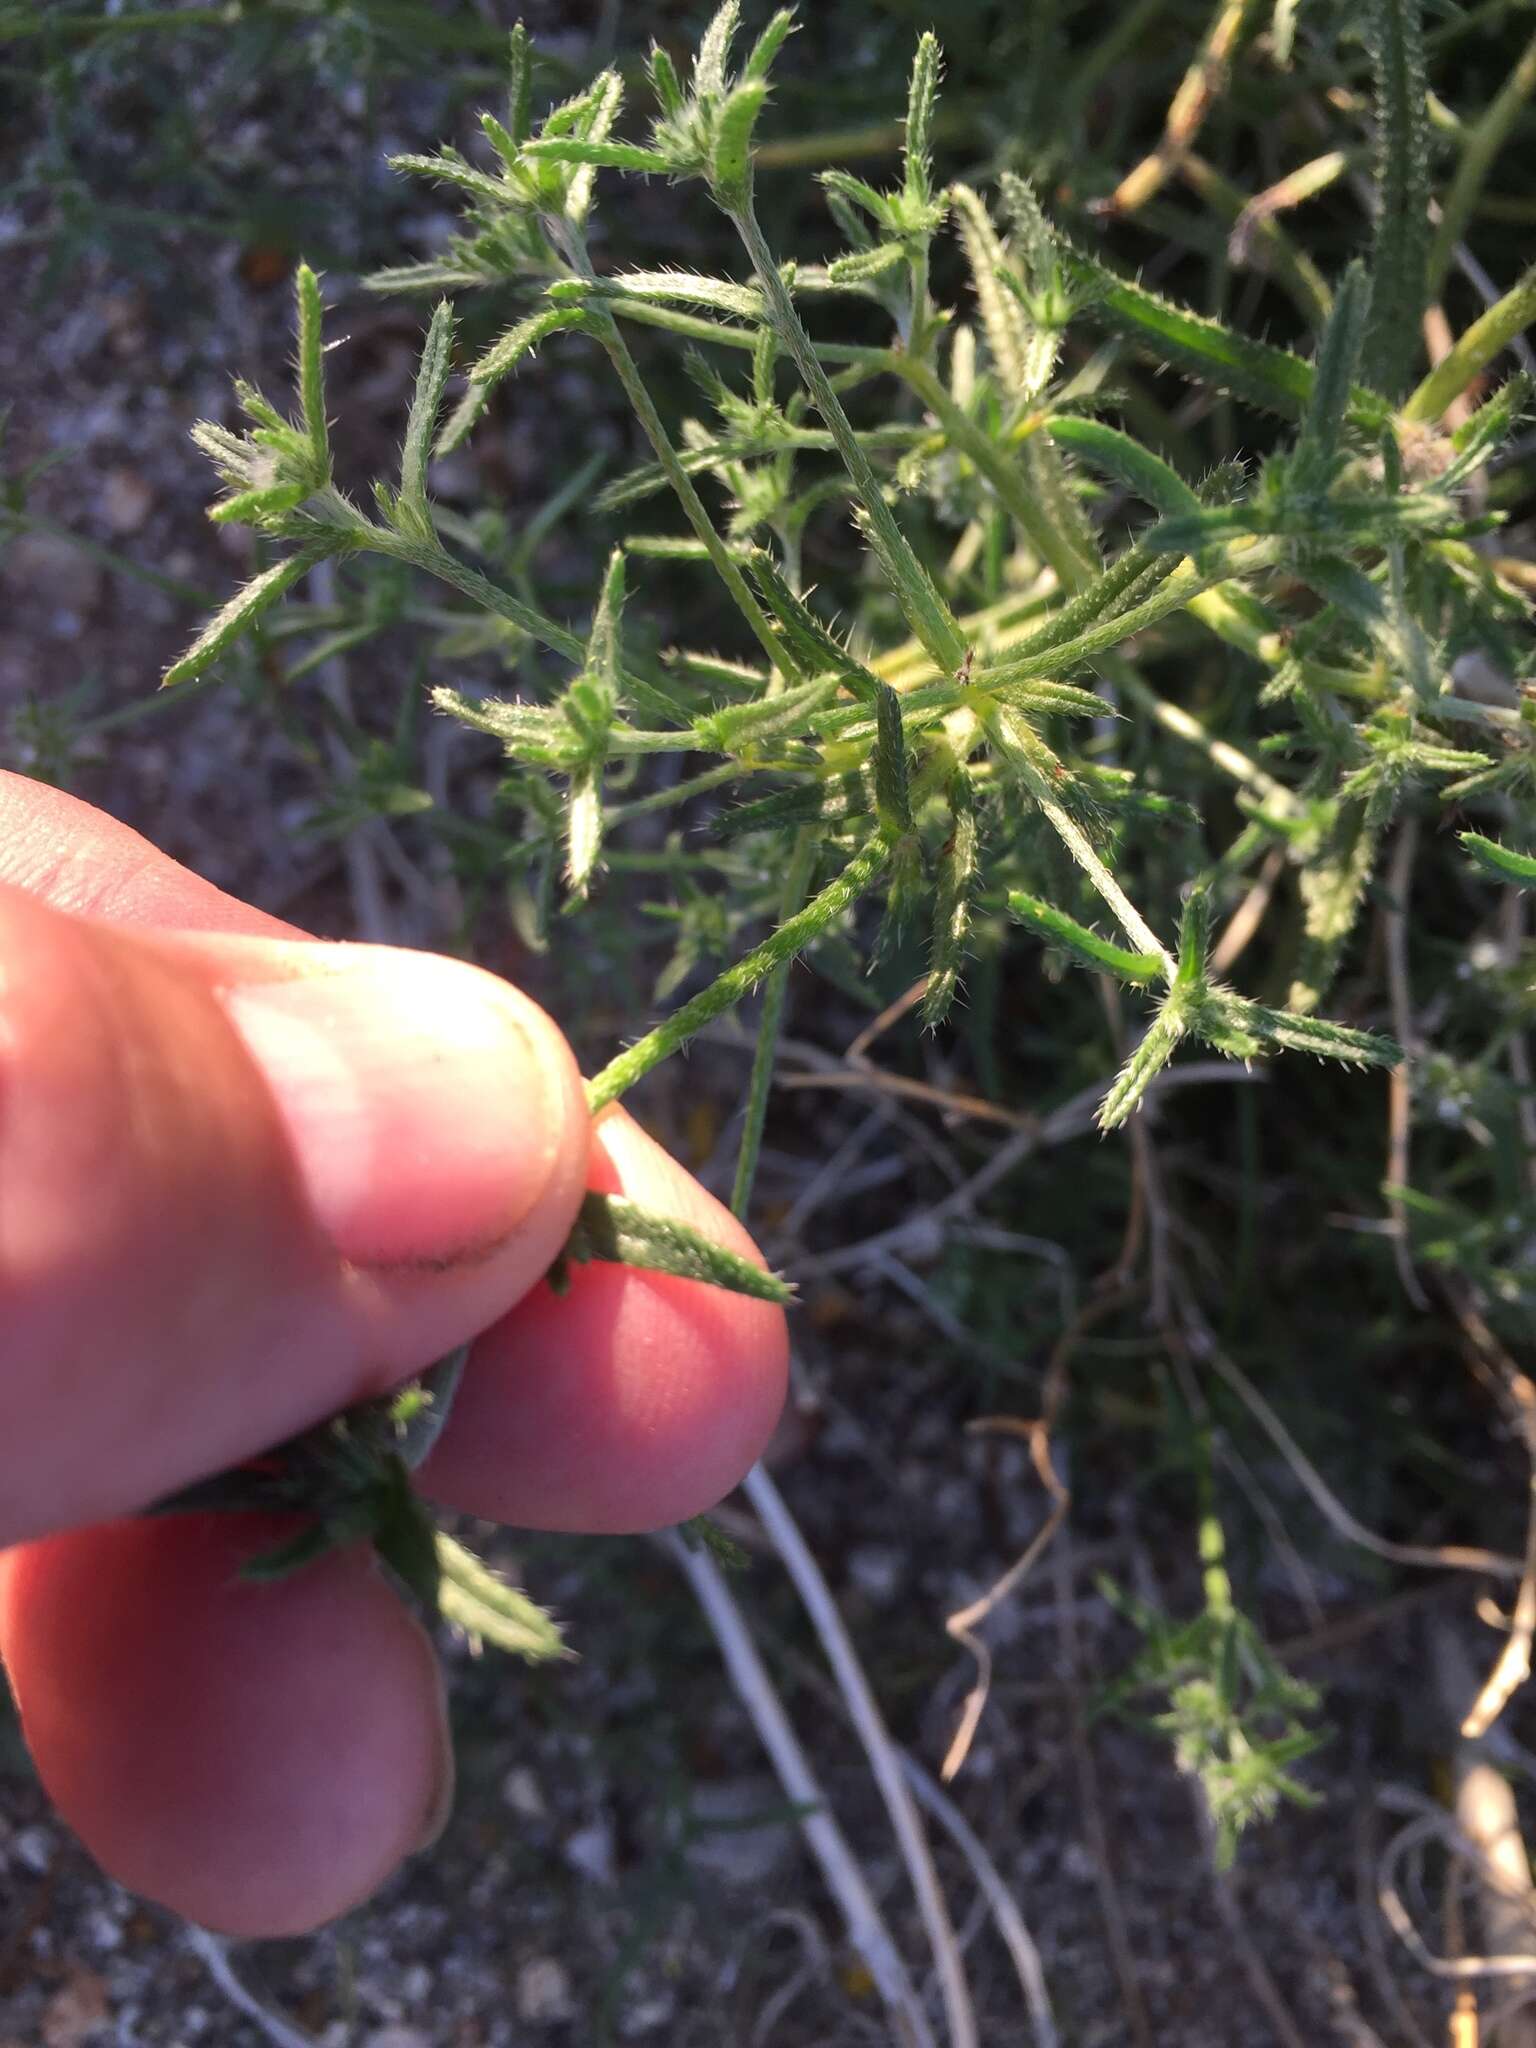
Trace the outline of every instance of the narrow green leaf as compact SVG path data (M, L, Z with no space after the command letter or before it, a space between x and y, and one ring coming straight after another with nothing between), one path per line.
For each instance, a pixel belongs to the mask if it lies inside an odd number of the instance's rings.
M906 260L906 253L901 243L890 240L866 250L858 250L837 256L828 266L828 277L834 284L852 286L872 283L879 278L901 267Z
M575 132L585 143L600 144L607 141L623 101L623 80L616 71L607 70L596 78L578 112ZM564 217L571 227L580 229L586 221L591 205L597 165L587 164L578 168L566 187ZM545 135L552 133L552 123L545 122Z
M1363 265L1357 259L1346 268L1319 346L1312 395L1305 412L1292 460L1291 481L1298 490L1323 489L1338 467L1356 369L1366 333L1371 287Z
M792 9L781 9L773 16L756 41L742 70L743 79L751 81L765 81L783 43L794 28L794 14Z
M580 900L586 896L601 855L603 839L602 771L599 763L589 761L577 768L571 777L566 806L567 881L573 896Z
M431 540L434 531L426 488L427 467L452 358L454 323L451 305L444 299L436 308L423 346L402 452L401 483L396 523L409 526L422 540Z
M1203 511L1198 495L1167 463L1132 437L1100 421L1068 415L1054 417L1050 425L1053 440L1125 486L1164 515L1180 513L1198 515Z
M908 783L908 765L900 697L888 684L881 684L876 699L877 730L873 757L877 815L883 835L892 843L911 831L912 821Z
M302 505L313 493L306 482L262 486L236 493L210 507L207 515L212 523L260 525Z
M485 1642L534 1664L570 1656L557 1623L521 1591L505 1583L468 1550L440 1530L435 1538L440 1572L439 1607L444 1618L476 1642Z
M435 456L442 457L462 446L482 418L490 402L493 387L488 383L471 383L444 423L433 450Z
M466 262L456 262L445 258L387 267L370 274L361 281L368 291L383 293L437 292L472 288L490 281L486 273Z
M1022 890L1009 891L1008 902L1011 913L1032 930L1089 969L1111 973L1132 985L1143 986L1157 980L1164 972L1164 962L1159 954L1133 952L1112 943L1036 896Z
M877 227L886 231L894 231L897 226L897 211L891 199L866 181L841 168L833 168L820 173L820 181L830 198L837 197L866 212ZM867 236L858 246L867 246Z
M656 97L664 115L669 118L677 117L684 105L684 93L672 60L664 48L653 41L647 62L647 73Z
M238 591L203 629L186 652L164 672L161 688L170 687L196 677L250 629L261 614L320 562L340 551L337 537L329 535L268 568Z
M531 126L532 55L531 41L524 24L520 19L510 32L508 59L507 131L512 142L518 146L528 139Z
M1181 914L1177 967L1173 987L1182 990L1196 989L1204 982L1206 957L1209 947L1211 911L1208 891L1196 887L1188 895Z
M866 771L852 770L742 805L711 821L709 831L729 840L756 831L815 822L835 830L855 819L867 818L873 810L873 779Z
M1525 887L1536 885L1536 858L1516 851L1474 832L1463 832L1458 835L1460 842L1481 868L1500 879Z
M1529 411L1533 389L1532 380L1523 370L1515 373L1451 435L1455 457L1439 479L1440 487L1446 491L1457 489L1479 470L1504 443Z
M1311 396L1314 378L1312 365L1286 350L1252 339L1176 305L1064 244L1059 257L1065 274L1081 295L1083 315L1098 325L1126 336L1151 355L1258 407L1290 417L1300 416ZM1351 393L1351 418L1375 432L1390 415L1384 399L1358 388Z
M1166 1005L1154 1018L1148 1030L1129 1057L1100 1106L1098 1117L1100 1129L1106 1132L1124 1123L1138 1106L1155 1076L1168 1062L1185 1034L1183 1023Z
M510 196L507 186L500 180L474 168L456 151L449 150L433 154L403 153L387 158L390 169L403 173L425 176L437 182L451 184L498 210L508 205Z
M620 624L625 595L625 557L623 547L618 547L611 552L587 645L586 666L588 673L602 679L616 702L618 696L620 672Z
M931 198L931 157L933 122L942 70L942 57L938 40L932 30L925 30L919 37L910 79L908 105L904 133L904 184L907 197L916 204L925 204Z
M1421 321L1426 299L1430 231L1428 217L1428 134L1421 0L1371 0L1369 43L1376 75L1376 225L1372 269L1371 310L1365 337L1365 365L1373 383L1393 399L1401 398L1422 348Z
M1348 1027L1327 1020L1230 998L1236 1022L1263 1040L1287 1049L1301 1051L1358 1065L1393 1066L1402 1061L1402 1049L1388 1037Z
M774 969L823 935L860 897L889 861L890 849L877 834L803 910L780 924L771 936L724 971L714 982L615 1059L587 1084L588 1106L594 1114L623 1093L708 1023L740 1002Z
M978 193L962 183L949 187L957 227L970 270L984 334L1005 395L1010 400L1032 400L1048 381L1055 353L1055 339L1050 337L1043 353L1032 345L1036 337L1021 300L1004 287L1002 280L1007 258L985 203Z
M1004 169L998 181L1012 231L1011 246L1013 254L1021 263L1025 282L1037 293L1047 285L1056 267L1056 241L1033 186L1017 172Z
M700 749L727 754L739 753L808 731L814 714L831 703L838 691L838 678L822 674L785 689L777 695L744 704L724 706L696 719L693 732Z
M794 1288L779 1276L728 1249L687 1223L653 1214L620 1197L590 1192L584 1199L562 1257L577 1263L598 1262L621 1264L691 1280L783 1305L794 1300Z
M738 85L731 93L715 121L707 169L710 188L718 203L729 212L738 212L750 203L752 190L751 147L755 127L768 93L767 81L759 79Z
M544 339L552 333L580 325L584 316L581 306L555 305L520 321L475 362L469 371L472 387L486 387L505 376Z
M756 287L682 271L634 271L596 280L575 279L559 281L549 288L549 296L558 304L569 302L627 300L650 305L697 305L723 317L758 323L764 316L763 297Z
M663 153L622 142L594 141L568 136L545 137L529 140L521 153L530 161L567 164L591 168L609 168L645 174L667 174L674 168L672 160Z
M805 601L792 590L771 554L766 549L754 549L747 559L747 569L782 632L791 667L808 676L829 672L835 674L842 686L864 702L873 702L880 688L879 680L844 648L810 610Z
M482 128L506 167L509 176L514 180L521 180L525 174L520 145L498 119L487 110L482 110L479 117Z
M297 357L301 418L308 442L317 487L330 479L330 457L323 368L323 306L317 276L307 263L300 263L295 274L297 321Z
M692 84L696 94L722 97L726 91L728 55L739 23L739 0L724 0L704 32L694 63Z
M1332 982L1358 914L1374 866L1379 831L1363 803L1337 803L1316 852L1298 871L1298 886L1304 910L1304 935L1294 979L1287 995L1287 1010L1299 1013L1313 1010Z
M947 1017L955 996L971 926L973 893L978 876L980 839L974 794L969 776L960 771L952 779L947 793L951 816L951 832L939 858L934 899L929 975L922 1008L924 1023L933 1029Z

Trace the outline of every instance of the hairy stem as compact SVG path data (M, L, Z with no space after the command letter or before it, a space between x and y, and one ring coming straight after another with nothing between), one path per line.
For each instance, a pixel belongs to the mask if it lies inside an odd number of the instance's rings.
M863 893L890 858L891 850L882 840L872 840L804 909L784 922L772 934L666 1020L609 1063L587 1085L588 1105L594 1114L626 1091L648 1072L680 1048L705 1025L737 1004L777 966L787 963L832 924Z
M814 404L832 434L863 508L871 541L914 630L943 672L954 673L964 661L966 642L956 620L897 524L874 472L810 339L750 206L731 216L753 265L777 333L794 360Z

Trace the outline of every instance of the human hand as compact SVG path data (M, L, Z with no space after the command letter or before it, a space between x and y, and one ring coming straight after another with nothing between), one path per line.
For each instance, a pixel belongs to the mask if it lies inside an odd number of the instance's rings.
M255 1516L133 1518L146 1503L390 1386L481 1331L444 1437L417 1477L430 1496L473 1514L544 1529L620 1532L678 1521L719 1499L762 1447L784 1398L783 1314L770 1304L671 1277L604 1265L578 1268L560 1299L541 1283L587 1188L621 1194L751 1253L750 1241L722 1208L619 1109L590 1122L570 1048L538 1006L489 974L433 955L317 943L221 893L112 820L64 794L0 771L0 1547L0 1649L45 1788L90 1849L124 1885L234 1935L298 1933L349 1909L442 1825L452 1774L440 1676L428 1638L359 1546L270 1584L240 1581L239 1565L283 1532Z

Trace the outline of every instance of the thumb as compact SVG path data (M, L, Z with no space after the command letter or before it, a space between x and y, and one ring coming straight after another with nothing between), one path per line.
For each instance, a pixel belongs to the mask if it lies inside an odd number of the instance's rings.
M463 963L394 949L123 929L54 911L22 892L0 887L0 1415L0 1544L129 1511L185 1481L244 1457L425 1365L501 1316L545 1271L568 1233L584 1184L589 1125L573 1056L551 1020L515 989Z

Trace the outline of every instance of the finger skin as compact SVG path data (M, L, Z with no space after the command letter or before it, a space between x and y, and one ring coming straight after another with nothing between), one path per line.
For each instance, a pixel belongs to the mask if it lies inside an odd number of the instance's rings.
M770 1305L654 1275L594 1265L576 1271L564 1300L539 1286L478 1342L453 1419L429 1471L433 1492L451 1505L528 1526L597 1531L656 1526L683 1519L727 1492L765 1443L783 1403L788 1343L782 1315ZM0 771L0 875L27 873L42 887L63 886L73 908L135 925L150 917L167 928L271 931L276 922L224 896L120 825L60 791ZM731 1217L618 1107L600 1118L591 1155L589 1185L698 1224L751 1257L756 1250ZM398 1348L388 1356L396 1375L424 1362L428 1351L400 1364ZM90 860L74 860L68 849L78 844L95 850Z
M114 924L164 930L230 931L254 936L303 937L295 928L234 898L169 858L130 827L63 791L0 768L0 882L24 889L57 909L104 918Z
M512 1226L442 1272L376 1270L344 1258L319 1226L274 1096L193 946L58 913L21 891L0 887L0 1405L27 1455L0 1457L0 1543L127 1512L174 1487L247 1456L400 1378L473 1334L530 1288L561 1246L581 1196L591 1138L573 1058L548 1020L490 979L458 967L448 971L520 1007L496 1045L530 1048L507 1093L510 1118L525 1084L559 1100L527 1160L530 1209L504 1213L495 1192L502 1151L475 1161L470 1178ZM315 965L309 987L325 987L319 965L344 949L219 939L219 959L237 944L246 970L294 955ZM376 1192L388 1223L408 1225L413 1176L388 1176ZM432 1170L455 1180L452 1150ZM521 1026L535 1019L543 1050Z
M675 1523L712 1506L734 1485L769 1437L783 1405L787 1368L785 1316L775 1305L666 1275L595 1263L572 1270L568 1294L557 1297L543 1282L479 1342L445 1436L420 1476L425 1490L470 1513L539 1528L620 1534ZM733 1250L762 1263L751 1238L710 1194L622 1111L614 1108L596 1124L590 1184L702 1229Z
M233 1936L297 1934L345 1911L370 1894L440 1819L449 1770L441 1685L431 1644L360 1548L334 1554L272 1585L240 1581L239 1564L284 1532L244 1516L131 1520L48 1538L0 1555L0 1632L29 1743L48 1794L100 1861L132 1890Z
M0 1647L45 1784L63 1816L121 1881L206 1923L237 1934L300 1932L346 1909L390 1873L444 1795L440 1684L423 1636L365 1557L348 1552L270 1587L237 1584L239 1558L263 1540L249 1522L178 1517L80 1529L0 1553ZM439 1496L524 1525L610 1529L678 1520L727 1491L765 1441L783 1398L786 1332L776 1309L668 1278L594 1266L578 1271L563 1302L541 1288L478 1343L455 1418L431 1466ZM74 912L134 928L301 936L211 888L121 826L61 793L0 771L0 881L20 882ZM601 1119L591 1157L592 1184L702 1225L745 1252L746 1237L667 1155L617 1109ZM421 1343L443 1302L442 1276L368 1276L391 1376L427 1362ZM318 1413L351 1396L329 1391Z

